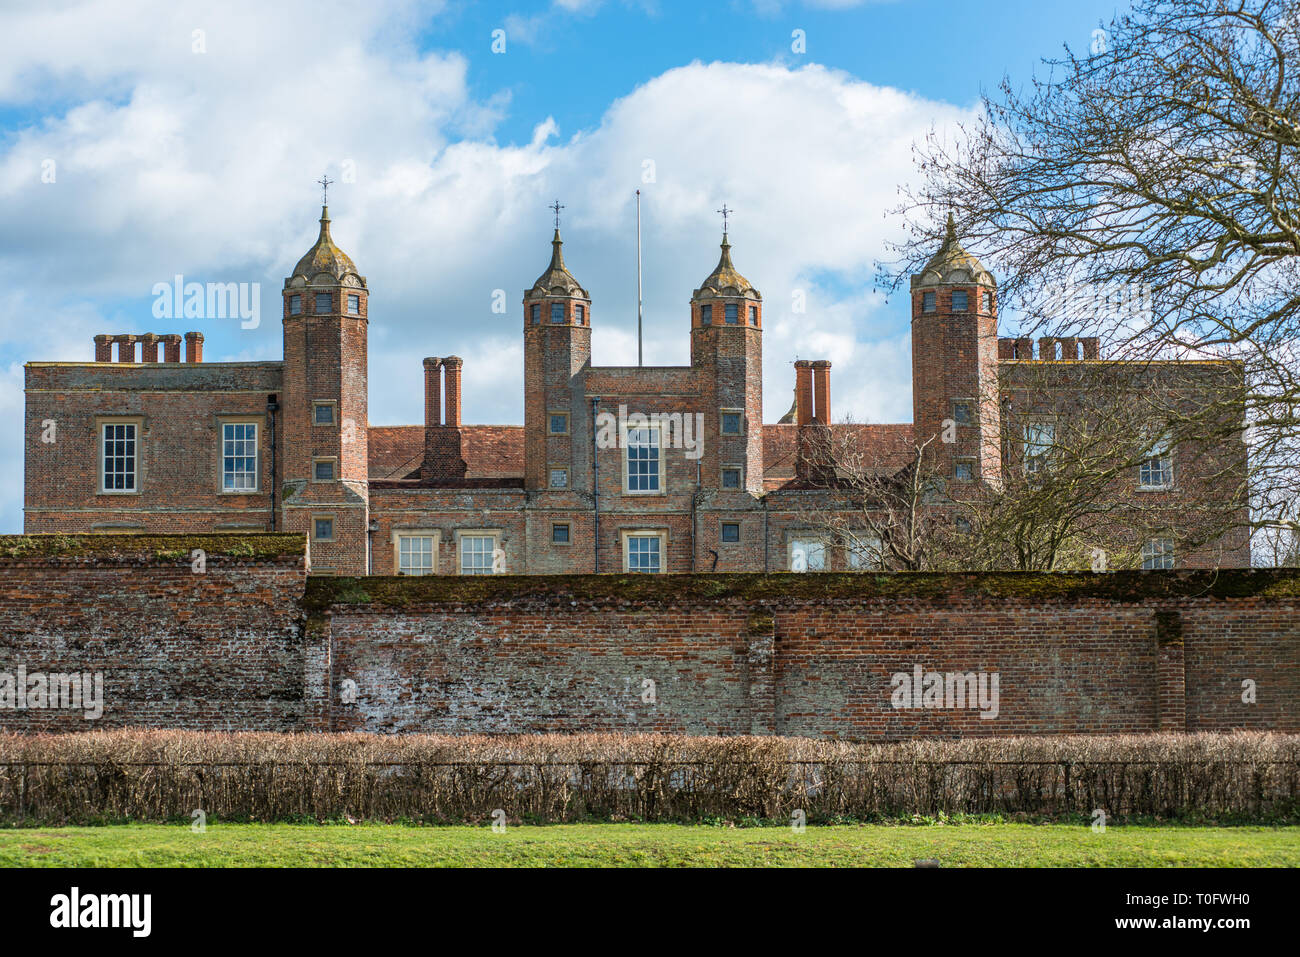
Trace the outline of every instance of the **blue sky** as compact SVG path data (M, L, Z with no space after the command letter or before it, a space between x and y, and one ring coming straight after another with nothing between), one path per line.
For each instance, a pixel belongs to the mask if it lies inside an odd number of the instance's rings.
M587 0L527 5L442 2L359 4L331 0L213 4L166 0L68 1L0 11L0 34L10 38L0 77L0 408L9 430L0 465L15 478L0 497L0 531L21 528L22 362L90 359L96 332L205 332L207 360L279 359L279 286L316 234L321 172L330 175L333 235L370 280L371 423L421 421L421 355L464 355L467 422L520 422L522 412L519 299L549 258L549 201L564 202L565 260L592 294L596 363L635 363L634 189L643 189L647 363L687 363L686 301L717 260L718 205L732 206L735 263L765 295L765 409L770 421L788 407L794 357L832 359L836 415L863 421L910 420L907 305L882 299L871 287L872 270L900 225L885 215L911 171L911 144L933 127L949 136L1005 74L1024 85L1041 57L1089 47L1093 29L1116 13L1114 3L942 2L639 3ZM179 273L188 280L258 283L263 316L255 329L231 320L154 318L152 288ZM498 290L505 290L506 315L491 311ZM497 30L504 31L505 50L492 51Z

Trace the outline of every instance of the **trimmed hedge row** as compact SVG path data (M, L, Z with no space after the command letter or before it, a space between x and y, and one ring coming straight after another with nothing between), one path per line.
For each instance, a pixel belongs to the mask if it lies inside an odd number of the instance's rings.
M771 737L717 738L640 735L477 737L234 733L126 730L63 735L0 735L0 820L9 825L182 820L201 809L210 820L360 819L435 822L488 821L498 808L514 821L786 819L801 809L810 822L986 814L1057 819L1104 813L1113 821L1136 817L1223 823L1300 821L1300 736L1263 733L1052 737L862 744Z

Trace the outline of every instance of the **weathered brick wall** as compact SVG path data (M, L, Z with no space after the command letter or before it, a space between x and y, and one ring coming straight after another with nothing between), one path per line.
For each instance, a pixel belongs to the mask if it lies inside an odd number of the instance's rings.
M10 536L0 538L0 674L94 672L102 673L103 715L88 722L83 711L0 707L0 730L75 731L134 725L217 730L293 730L301 725L304 705L304 640L300 602L306 578L303 539L288 535L125 536ZM190 555L195 548L205 550L206 568L195 572Z
M775 576L565 577L312 581L307 594L313 618L332 638L334 688L326 727L376 731L670 731L701 734L776 733L789 735L899 738L928 734L971 736L1256 728L1300 732L1300 573L1286 571L1049 575ZM978 707L893 708L891 677L919 667L928 672L998 675L997 717L982 718ZM1256 703L1242 702L1240 682L1250 677L1258 687ZM339 693L343 681L355 682L357 701L344 704ZM655 682L655 703L641 700L645 679Z
M0 729L63 730L129 725L216 729L294 729L448 733L641 731L897 738L929 734L970 736L1249 728L1300 731L1300 570L1086 574L569 576L307 578L302 537L262 536L37 536L0 538L0 674L100 671L104 679L104 717L92 724L78 712L0 708ZM997 717L981 718L981 707L894 707L894 674L931 673L998 675ZM195 547L207 552L207 569L195 573L188 558Z

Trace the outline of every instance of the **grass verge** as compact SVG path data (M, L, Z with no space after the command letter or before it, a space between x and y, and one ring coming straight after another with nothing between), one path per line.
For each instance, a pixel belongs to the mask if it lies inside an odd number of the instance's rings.
M0 830L0 866L175 867L373 866L606 867L677 866L732 867L795 866L912 866L917 859L938 859L942 866L1253 867L1300 866L1300 827L1251 827L1113 826L1098 834L1083 825L977 824L934 826L846 825L808 827L802 834L783 827L734 828L721 826L656 824L586 824L508 827L501 834L480 826L425 827L394 824L339 825L210 823L205 833L193 833L187 824L152 824Z

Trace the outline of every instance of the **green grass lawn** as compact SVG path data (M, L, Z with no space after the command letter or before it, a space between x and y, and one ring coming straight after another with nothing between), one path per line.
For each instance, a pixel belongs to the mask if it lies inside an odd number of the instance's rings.
M201 834L192 833L187 824L51 828L0 830L0 865L7 866L659 866L908 866L920 858L936 858L945 866L1300 866L1300 827L1242 827L1114 826L1095 834L1085 825L977 824L934 826L809 826L801 835L782 827L739 828L658 824L593 824L509 827L499 834L487 827L378 825L214 824Z

